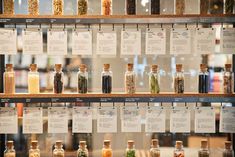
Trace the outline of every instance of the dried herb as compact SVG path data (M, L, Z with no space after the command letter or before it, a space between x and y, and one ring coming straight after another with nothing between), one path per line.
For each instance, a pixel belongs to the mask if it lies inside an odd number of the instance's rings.
M30 15L39 15L39 0L28 0L28 11Z
M200 0L200 14L208 14L209 12L209 8L210 4L209 0Z
M102 0L102 15L111 15L111 7L112 3L111 5L111 0Z
M60 73L56 72L54 78L54 93L62 93L63 91L63 84L62 77L62 73Z
M81 93L87 93L87 85L88 81L86 77L81 75L79 75L78 78L78 92Z
M135 150L131 149L126 152L126 157L135 157Z
M208 93L208 84L209 80L208 79L208 75L206 74L200 74L199 77L199 83L198 87L199 93Z
M183 15L185 11L185 0L176 0L176 7L175 5L176 9L175 7L176 12L175 10L176 15Z
M4 13L5 14L13 15L14 13L14 0L5 0L3 1L4 5L4 11L3 9Z
M88 4L87 0L78 0L78 15L86 15L87 13L88 8Z
M102 92L105 93L111 93L112 91L112 77L108 75L104 75L103 77L102 75Z
M126 0L126 11L127 15L135 15L136 13L136 0Z
M53 5L54 15L63 15L63 0L53 0Z
M151 0L151 14L160 14L160 0Z
M159 93L160 92L159 81L156 75L155 77L153 73L150 77L150 83L149 81L150 85L150 92L154 94L155 93Z
M174 85L175 93L184 93L184 78L180 77L176 77L174 81Z
M225 14L232 14L233 12L234 0L226 0L225 3Z
M210 0L210 13L213 14L223 14L224 1L222 0Z

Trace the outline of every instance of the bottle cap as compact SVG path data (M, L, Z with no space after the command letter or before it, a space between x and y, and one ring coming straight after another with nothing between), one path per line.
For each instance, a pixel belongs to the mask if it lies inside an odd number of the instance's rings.
M6 145L8 149L9 147L11 149L13 146L14 142L12 141L7 141Z
M57 142L56 140L56 145L57 147L61 147L62 145L62 141L58 140Z
M38 145L38 141L34 140L36 141L31 141L31 145L33 149L36 149Z
M79 144L81 148L85 148L86 144L86 141L80 141Z
M104 146L110 146L111 141L109 140L104 140Z
M152 71L157 71L158 67L158 65L152 65L151 67Z
M134 64L130 63L128 63L127 66L128 71L132 71L134 66Z
M230 64L225 64L225 68L228 69L232 68L232 65Z
M207 69L207 65L205 64L200 64L200 67L201 71L206 71Z
M87 66L84 64L80 64L79 67L80 71L84 71L83 72L86 70Z
M225 141L225 149L231 149L231 141Z
M176 141L176 143L175 147L178 149L182 147L183 143L182 141Z
M181 72L182 70L182 66L183 68L182 64L176 64L176 70L177 72Z
M207 148L208 147L208 143L207 139L202 139L201 142L201 148Z
M37 64L30 64L30 70L32 71L36 71L37 69Z
M158 147L159 143L158 139L152 139L152 146L156 147L157 145Z
M103 67L105 71L109 70L110 68L110 64L104 64Z
M13 70L13 64L6 64L6 71L10 71Z
M134 141L132 140L128 140L127 145L128 143L128 148L131 148L129 149L133 148L134 144Z
M62 68L62 64L55 64L55 69L56 71L60 71Z

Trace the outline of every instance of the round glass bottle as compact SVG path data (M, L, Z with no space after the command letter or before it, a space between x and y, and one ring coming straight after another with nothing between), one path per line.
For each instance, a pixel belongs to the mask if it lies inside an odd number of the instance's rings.
M14 94L15 92L15 73L13 69L13 65L11 64L6 64L6 66L4 74L4 93L7 94Z
M63 84L63 79L64 75L62 71L62 65L60 64L55 64L54 79L54 93L58 94L63 92L64 87Z
M63 8L64 4L63 0L53 0L53 14L56 15L63 15Z
M104 143L102 151L102 157L112 157L111 141L109 140L104 140Z
M28 0L28 9L29 15L39 15L39 0Z
M13 15L14 13L14 0L4 0L3 3L3 13L9 15Z
M208 148L208 142L205 138L204 140L201 140L201 148L198 153L198 157L209 157L210 155Z
M7 141L6 146L6 148L4 152L4 157L16 157L16 154L13 143L15 142L11 141Z
M31 94L36 94L40 93L39 80L39 72L37 70L37 64L31 64L30 66L30 70L28 74L28 93Z
M112 0L101 0L101 15L111 15L112 13Z
M160 157L160 154L159 143L157 139L152 139L152 143L150 151L150 157Z
M126 0L125 4L126 6L126 14L129 15L135 15L136 13L136 0Z
M136 151L134 147L134 141L133 140L129 140L127 143L126 154L125 152L125 157L135 157L136 156L135 153Z
M232 65L230 64L225 64L225 71L223 75L223 86L224 92L225 94L229 94L233 93L232 88L233 88L232 85L233 87L232 83L233 85L232 80L233 80L232 73Z
M80 141L79 144L79 148L77 152L77 157L88 157L88 151L86 143L86 141Z
M81 64L79 67L78 78L78 93L85 94L83 93L87 93L88 87L88 74L86 70L86 66L85 64Z
M182 141L176 141L176 143L174 153L174 157L184 157L183 143Z
M131 63L127 65L127 70L125 74L125 92L128 94L134 94L136 91L136 75L134 71L133 70L133 63L132 65Z
M160 84L159 77L160 79L158 71L158 66L156 65L152 65L151 72L149 74L149 82L150 92L153 94L159 93L160 91L160 86L159 86Z
M38 141L32 141L31 144L31 149L29 151L29 157L40 157L40 151L38 147Z
M78 10L78 15L87 15L88 9L88 0L77 0Z
M103 71L101 75L102 79L102 93L111 93L112 91L112 71L110 71L110 64L104 64L103 69Z
M183 15L185 12L185 0L175 0L175 14L178 15Z
M234 157L234 151L232 149L231 141L226 141L225 144L225 148L223 152L223 157Z
M205 64L201 64L200 66L200 70L198 84L198 89L199 93L208 93L209 84L209 80L208 76L207 67Z
M175 93L184 93L184 74L182 70L182 64L176 64L176 73L174 79L174 89Z
M55 148L53 151L53 157L64 157L65 156L63 147L62 142L63 141L56 141Z

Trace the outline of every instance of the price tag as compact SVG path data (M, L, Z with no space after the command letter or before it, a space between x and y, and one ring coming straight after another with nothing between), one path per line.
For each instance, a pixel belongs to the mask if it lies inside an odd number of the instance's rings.
M122 31L121 34L121 55L140 55L141 53L141 30L129 30L127 31Z
M234 54L235 52L235 28L224 28L221 32L221 53L230 53Z
M126 108L122 108L121 111L122 118L121 121L121 131L124 132L141 132L141 119L140 110L135 107L124 107Z
M42 54L43 52L43 41L42 30L40 29L25 29L22 31L23 41L23 53L26 54L33 54L37 55L38 54Z
M1 28L0 31L0 54L16 54L17 52L17 30L15 29L11 29Z
M92 55L92 31L85 31L73 30L72 35L72 54L75 55Z
M17 110L16 108L8 107L0 107L0 134L17 134L18 132L18 123Z
M223 107L221 108L220 119L220 132L227 133L235 133L235 107Z
M117 51L117 35L115 31L109 32L101 32L101 31L97 33L97 54L100 55L110 55L115 56L117 52L116 49Z

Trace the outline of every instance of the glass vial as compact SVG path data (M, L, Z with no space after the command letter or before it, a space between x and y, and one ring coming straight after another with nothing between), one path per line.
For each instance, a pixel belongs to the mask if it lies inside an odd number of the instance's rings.
M158 139L152 139L152 142L150 152L150 157L160 157L160 152Z
M201 140L201 148L198 153L198 157L209 157L210 155L208 148L208 142L205 138L204 140Z
M125 74L125 92L128 94L134 94L136 91L136 75L134 71L133 70L133 64L129 63L127 66L127 70Z
M175 14L178 15L183 15L185 12L185 0L175 0Z
M28 0L28 9L29 15L39 15L39 0Z
M226 141L225 144L225 148L223 152L223 157L234 157L234 151L232 149L231 141Z
M88 151L86 143L86 141L80 141L79 144L79 148L77 152L77 157L88 157Z
M65 156L63 147L62 142L63 141L56 141L55 148L53 151L53 157L64 157Z
M39 74L37 70L37 64L31 64L30 67L30 72L28 74L28 93L31 94L36 94L40 93L39 80Z
M64 87L63 84L63 79L64 75L62 71L62 65L60 64L55 64L54 79L54 93L58 94L63 92Z
M104 143L102 151L102 157L112 157L111 141L109 140L104 140Z
M234 4L235 3L234 0L225 0L224 4L225 2L224 13L227 14L233 14L233 10Z
M78 15L87 15L88 9L88 0L79 0L77 1L78 9Z
M12 141L7 141L6 146L6 148L4 152L4 157L16 157L16 153L14 147L14 142Z
M14 13L14 0L4 0L3 3L3 13L9 15L13 15Z
M111 93L112 91L112 71L110 71L110 64L104 64L103 67L103 71L101 75L102 79L102 93Z
M78 78L78 93L85 94L83 93L87 93L88 89L88 74L86 70L86 66L85 64L81 64L79 67Z
M160 0L151 0L150 3L150 11L152 15L157 14L155 15L160 14Z
M126 154L125 152L125 157L135 157L136 156L135 153L136 152L134 146L134 141L133 140L129 140L127 143Z
M54 15L63 15L63 8L64 4L63 0L53 0L53 9Z
M112 13L112 0L101 0L101 15L111 15Z
M210 6L210 0L200 0L200 14L202 15L209 14Z
M40 157L40 151L38 147L38 141L32 141L31 143L31 147L29 151L29 157Z
M182 70L182 64L176 64L176 72L174 80L174 87L175 93L184 93L184 74Z
M208 76L207 67L205 64L201 64L200 67L199 80L198 85L198 89L199 93L208 93L209 84L209 80Z
M149 82L150 92L153 94L159 93L160 91L159 82L160 84L159 77L160 79L158 71L158 65L152 65L151 70L151 72L149 74Z
M174 153L174 157L184 157L183 143L182 141L176 141L176 143Z
M125 2L126 8L126 14L129 15L135 15L136 13L136 0L126 0L126 4Z
M6 66L4 74L4 93L7 94L14 94L15 92L15 73L13 69L13 65L11 64L6 64Z
M224 92L225 94L229 94L233 93L232 86L233 88L232 83L233 85L232 80L232 65L230 64L225 64L225 71L223 75L223 82Z
M224 0L210 0L210 13L213 14L223 14L224 8L223 10L224 6Z

